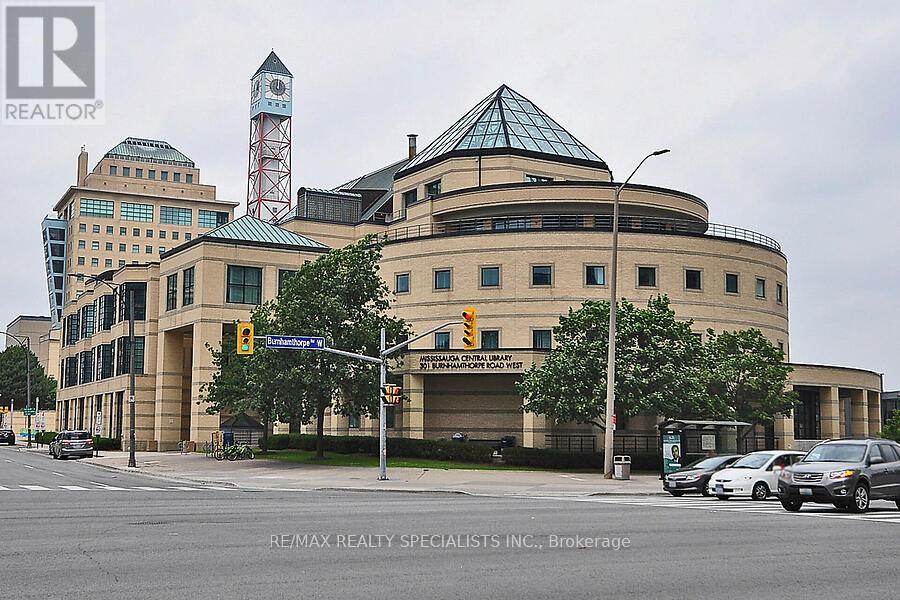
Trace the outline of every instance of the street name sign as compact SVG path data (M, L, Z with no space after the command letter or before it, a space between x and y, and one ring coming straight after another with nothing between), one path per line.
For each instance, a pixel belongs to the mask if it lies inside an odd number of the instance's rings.
M25 407L22 412L24 416L33 416L37 413L35 407Z
M309 350L320 350L325 348L325 337L302 336L269 335L265 337L267 349Z

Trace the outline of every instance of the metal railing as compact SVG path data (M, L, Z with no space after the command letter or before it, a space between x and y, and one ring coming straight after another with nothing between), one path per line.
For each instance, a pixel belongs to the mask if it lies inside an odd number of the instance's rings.
M631 433L617 432L614 441L614 450L616 454L638 455L657 454L661 449L659 434L652 433ZM575 434L546 434L546 448L568 452L597 452L596 439L593 435ZM762 450L774 450L779 449L778 439L761 434L748 436L737 440L737 453L742 454ZM683 440L684 444L683 453L687 455L703 455L708 452L702 449L701 442L701 432L691 431L685 432ZM720 452L725 453L735 449L720 448Z
M380 235L388 243L427 237L433 237L515 232L576 231L612 231L612 217L608 215L582 214L543 214L535 215L488 217L456 220L392 228ZM781 246L775 239L757 232L728 225L691 220L644 216L622 216L619 220L619 230L624 233L643 233L709 237L740 241L764 247L781 253Z
M567 452L582 453L592 453L596 451L596 439L593 435L561 434L547 434L545 437L545 446L550 449Z

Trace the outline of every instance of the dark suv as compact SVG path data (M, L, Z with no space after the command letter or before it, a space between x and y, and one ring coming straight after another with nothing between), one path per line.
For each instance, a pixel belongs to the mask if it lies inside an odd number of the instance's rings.
M798 462L782 471L779 477L777 494L784 508L789 511L799 511L804 502L830 503L837 507L855 512L864 512L868 509L870 500L883 499L895 501L900 510L900 444L888 440L876 439L841 439L825 441L815 446Z

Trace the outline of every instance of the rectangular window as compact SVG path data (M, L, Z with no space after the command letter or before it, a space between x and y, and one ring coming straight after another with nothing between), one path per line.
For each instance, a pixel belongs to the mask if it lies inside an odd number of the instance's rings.
M123 375L130 373L131 350L129 337L121 337L117 339L117 375ZM143 336L136 336L134 340L134 370L136 374L144 374L144 353L145 345Z
M121 220L131 221L152 222L154 214L153 207L152 205L146 204L130 203L124 202L121 205Z
M99 265L99 259L97 258L92 258L91 261L91 266L94 267L98 267Z
M426 197L433 197L437 196L441 194L441 179L426 184L425 189L426 193Z
M192 239L192 233L185 233L185 241L191 241Z
M725 273L725 292L732 294L739 294L739 275L735 273Z
M279 269L278 274L278 294L281 294L287 282L293 275L298 272L295 270L289 270Z
M112 259L106 259L105 258L104 263L105 268L110 268L113 266L113 262Z
M126 252L127 250L127 245L122 243L120 243L118 247L120 253L121 252Z
M193 174L188 173L187 175L186 173L186 183L191 184L193 183Z
M167 275L166 307L166 311L177 309L178 281L178 274Z
M162 206L160 209L160 223L165 224L188 226L192 226L192 209L176 207Z
M403 193L402 196L404 206L409 206L413 204L417 201L417 190L413 189Z
M531 267L531 286L552 286L552 267L547 265L539 266L536 265Z
M649 287L653 288L657 287L657 267L639 266L638 269L638 287Z
M171 232L171 238L174 242L175 241L179 240L179 233L178 231L175 231Z
M685 269L685 289L690 290L702 290L702 271L695 269Z
M95 320L95 312L96 308L93 303L82 308L80 317L81 325L81 338L88 338L94 336Z
M112 176L116 176L118 171L117 166L113 165L109 165L109 175Z
M395 293L410 293L410 273L399 273L395 275Z
M361 420L359 415L354 415L350 414L348 418L348 427L351 429L356 429L360 428L361 424Z
M156 171L151 169L151 170L148 171L148 178L151 180L155 180L156 178Z
M766 298L766 280L762 278L757 278L756 281L756 294L755 294L757 298L762 299Z
M126 236L127 234L127 228L125 227L120 227L119 230L119 235L122 236Z
M135 177L138 178L143 178L143 169L141 168L136 168L135 171Z
M110 252L114 250L114 247L112 242L106 242L105 245L105 250Z
M106 234L109 235L113 235L114 233L114 227L112 226L107 226L106 229Z
M115 205L114 201L83 198L80 201L80 215L83 216L105 218L114 218Z
M528 219L525 217L500 217L492 219L491 226L492 230L500 230L504 231L515 230L524 230L528 229L529 223Z
M194 267L190 267L183 271L182 305L187 306L194 303L194 289L195 283L194 276L195 274Z
M783 304L783 285L780 283L776 283L776 302L779 304Z
M436 332L434 338L434 345L435 349L442 350L450 349L450 332Z
M100 249L99 242L100 241L92 241L92 249L93 251L97 251Z
M434 270L434 290L450 290L452 283L451 269Z
M79 369L80 373L79 383L83 384L92 382L94 373L93 360L94 356L92 351L86 351L79 353L80 361Z
M525 177L527 182L534 183L548 183L553 181L552 177L534 175L530 174L526 174Z
M86 249L86 240L78 240L78 249Z
M154 236L154 230L150 229L147 229L146 232L146 237L149 238L153 238Z
M550 349L552 332L548 329L536 329L532 331L533 341L533 349L546 350Z
M151 245L147 245L146 247L145 245L145 253L148 254L152 254L153 252L153 248Z
M108 331L115 323L116 310L115 301L115 295L103 295L99 300L98 310L99 314L99 327L101 331Z
M124 295L123 302L120 303L119 320L124 321L129 319L131 303L130 301L131 293L133 290L134 302L134 319L137 321L142 321L146 319L146 314L147 286L146 282L130 282L124 284L124 288L120 287Z
M261 303L261 289L262 269L254 267L246 267L229 265L227 268L227 302L231 303L250 304L257 305Z
M98 347L98 379L106 379L113 376L114 368L114 344L103 344Z
M228 222L228 213L226 212L204 210L200 209L198 212L198 226L206 228L215 228L223 225Z
M80 233L84 233L87 231L85 223L80 223L79 226L79 231Z
M99 234L101 230L100 225L95 224L95 225L92 226L92 232L95 234Z
M81 256L77 258L77 264L80 266L84 266L85 264L85 257Z
M123 176L128 177L132 176L131 175L131 168L129 167L123 167L122 172L123 170Z
M125 266L126 262L125 260L119 260L118 263L118 265L120 268Z
M163 230L160 230L159 233L159 239L166 239L167 237L167 232Z
M587 286L606 286L606 267L603 265L587 265L585 268L585 282Z
M173 175L173 181L176 182L180 182L181 180L181 173L179 172L174 172Z
M480 272L480 283L481 287L500 287L500 266L490 266L488 267L481 267Z
M161 245L158 249L158 253L161 255L165 253L166 252L166 248L162 246Z
M481 349L486 350L495 349L499 349L499 330L481 330Z
M169 173L168 171L161 171L161 180L164 181L168 181L168 177Z
M139 228L133 228L132 232L132 236L135 237L140 237L141 231L141 229Z

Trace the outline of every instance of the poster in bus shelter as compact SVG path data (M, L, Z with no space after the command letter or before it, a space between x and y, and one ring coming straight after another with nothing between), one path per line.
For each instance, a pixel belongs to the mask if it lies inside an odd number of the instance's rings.
M662 445L663 455L663 465L665 474L673 473L681 467L682 457L681 438L681 434L674 434L668 433L663 435Z

